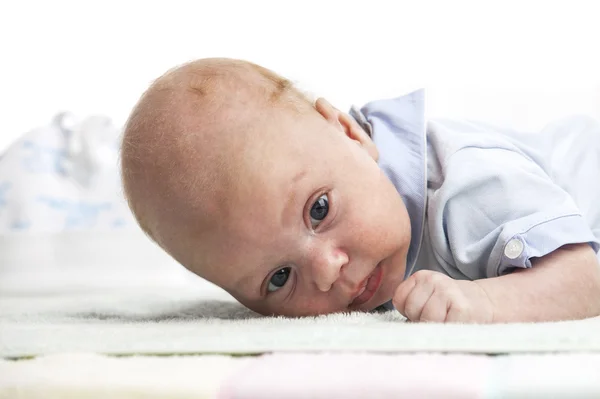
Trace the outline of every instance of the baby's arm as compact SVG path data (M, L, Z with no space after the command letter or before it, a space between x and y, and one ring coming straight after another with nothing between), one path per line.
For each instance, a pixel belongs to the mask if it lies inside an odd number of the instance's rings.
M504 276L474 281L484 290L492 304L494 311L493 322L544 321L579 319L600 315L600 267L594 251L588 244L566 245L543 257L532 259L532 268L519 270Z
M547 321L584 318L600 315L600 266L593 250L588 244L566 245L539 259L532 259L533 267L516 271L510 274L498 277L473 281L454 280L440 273L428 271L423 271L416 273L401 284L397 289L393 301L396 309L413 321L456 322L467 322L486 323Z

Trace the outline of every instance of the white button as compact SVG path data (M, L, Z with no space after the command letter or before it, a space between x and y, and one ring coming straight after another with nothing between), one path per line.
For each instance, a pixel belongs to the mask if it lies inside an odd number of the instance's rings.
M504 255L508 258L511 259L515 259L519 257L522 253L524 249L524 245L521 240L514 238L509 241L505 247L504 251Z

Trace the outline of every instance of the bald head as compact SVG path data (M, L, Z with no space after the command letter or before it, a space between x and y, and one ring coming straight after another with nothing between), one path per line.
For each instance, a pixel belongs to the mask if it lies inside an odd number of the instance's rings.
M143 95L132 112L125 128L122 149L122 171L124 190L130 206L140 225L156 242L187 267L201 260L189 258L184 248L194 234L213 232L220 227L215 215L223 216L229 209L227 202L231 199L232 190L239 185L239 169L257 153L249 149L249 143L260 143L263 132L260 126L275 115L285 113L298 116L314 110L312 104L287 80L264 68L244 61L224 59L206 59L189 63L170 71L155 81Z

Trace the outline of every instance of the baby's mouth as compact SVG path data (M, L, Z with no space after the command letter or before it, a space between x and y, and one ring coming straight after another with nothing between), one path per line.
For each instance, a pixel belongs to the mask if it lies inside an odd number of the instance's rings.
M378 264L371 274L365 279L360 290L356 293L352 302L350 303L349 308L355 308L367 302L374 296L378 289L381 283L383 275L383 271L380 264Z

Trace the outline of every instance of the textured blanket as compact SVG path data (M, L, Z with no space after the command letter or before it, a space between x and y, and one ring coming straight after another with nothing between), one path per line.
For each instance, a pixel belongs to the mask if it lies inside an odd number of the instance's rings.
M262 317L244 308L217 291L196 291L181 287L159 288L161 287L77 292L61 294L9 296L0 296L0 357L18 357L70 352L89 352L109 354L196 354L200 353L249 354L278 351L305 351L448 352L462 352L495 354L521 352L571 351L600 352L600 319L554 323L487 325L447 325L407 323L397 312L337 314L327 316L295 319Z
M188 286L157 286L144 288L92 289L0 296L0 355L6 359L0 361L0 398L32 398L65 397L88 398L204 398L360 398L419 397L438 398L557 397L600 397L600 319L557 323L495 325L491 326L420 324L408 323L397 313L364 314L358 313L296 319L262 317L247 310L220 291ZM499 356L487 356L482 354L506 354Z
M83 235L0 240L0 358L0 398L38 398L59 397L94 398L172 398L205 397L230 398L426 397L487 398L510 397L600 397L600 319L554 323L494 325L490 326L422 324L409 323L397 313L358 313L294 319L262 317L244 308L222 291L172 266L165 267L159 253L126 240L113 232L109 237L88 239Z

